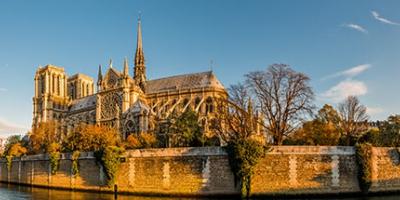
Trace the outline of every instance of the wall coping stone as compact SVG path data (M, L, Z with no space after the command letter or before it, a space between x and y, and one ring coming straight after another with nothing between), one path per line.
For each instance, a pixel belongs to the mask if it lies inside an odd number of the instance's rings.
M166 148L144 149L130 150L126 151L126 157L130 158L145 157L167 157L188 156L226 156L227 154L225 150L223 148L219 147L185 147L183 148Z
M328 155L354 155L355 153L355 148L351 146L271 146L271 150L266 154L270 154L297 155L311 154Z
M145 149L127 150L125 153L125 157L130 158L153 157L170 157L193 156L228 156L227 152L221 147L183 147L181 148L161 148ZM355 148L351 146L271 146L271 148L267 155L313 155L317 154L322 155L355 155ZM49 160L49 156L46 154L38 154L36 155L32 155L24 156L20 158L13 158L14 161L41 161ZM79 159L94 159L94 152L81 152ZM383 154L389 150L396 148L378 147L373 147L377 152L381 152ZM61 153L61 160L71 160L71 153ZM7 162L3 157L0 162Z

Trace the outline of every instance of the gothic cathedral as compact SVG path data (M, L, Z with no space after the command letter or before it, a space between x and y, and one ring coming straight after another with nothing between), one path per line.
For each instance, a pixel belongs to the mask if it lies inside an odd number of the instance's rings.
M134 68L133 78L129 73L129 62L125 58L122 72L114 68L111 61L105 74L103 74L101 66L99 66L96 87L93 78L79 73L69 77L62 67L51 65L38 68L35 75L35 95L33 99L33 126L37 126L40 122L53 121L60 122L63 131L69 131L81 123L103 125L115 128L120 131L122 138L126 138L130 134L154 130L156 124L161 123L173 115L178 115L190 108L199 114L199 121L204 127L205 134L209 135L208 127L214 115L215 99L220 98L227 98L227 93L224 87L217 78L212 71L174 76L151 80L146 79L146 68L142 42L141 21L138 20L137 45L134 60Z

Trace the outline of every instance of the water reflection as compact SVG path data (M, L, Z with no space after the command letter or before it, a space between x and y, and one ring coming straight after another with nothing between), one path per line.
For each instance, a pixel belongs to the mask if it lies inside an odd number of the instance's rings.
M29 199L36 200L116 200L114 199L121 200L159 200L157 199L164 200L180 199L185 200L212 200L209 198L204 199L200 198L181 198L159 197L147 197L127 195L119 195L116 197L112 194L89 192L68 191L64 190L58 190L42 188L21 186L4 184L0 183L0 200L25 200Z
M212 198L182 198L160 197L147 197L127 195L118 195L116 198L113 194L109 194L86 192L78 192L61 190L57 190L42 188L38 188L22 186L3 184L0 183L0 200L26 200L30 199L35 200L116 200L114 199L121 200L170 200L174 199L191 200L212 200ZM321 200L323 199L334 200L338 199L343 200L396 200L400 199L400 195L395 195L391 196L382 196L362 198L353 197L351 198L336 198L338 197L331 198L311 199L314 200ZM214 198L217 199L222 199L220 198ZM279 199L273 198L275 200Z

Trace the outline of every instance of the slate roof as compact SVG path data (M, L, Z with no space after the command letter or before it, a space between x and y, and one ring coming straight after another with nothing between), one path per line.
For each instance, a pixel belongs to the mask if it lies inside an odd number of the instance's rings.
M72 103L72 105L70 109L70 111L77 111L83 109L85 109L91 107L95 107L96 105L96 97L95 95L91 95L79 99L75 99Z
M128 112L130 112L134 113L139 112L143 110L149 111L150 110L149 106L148 106L143 102L141 102L143 101L139 99L139 100L134 103L128 110Z
M215 88L224 89L224 87L216 77L211 70L206 72L194 73L174 76L162 78L160 79L150 80L146 82L146 93L149 94L168 91L172 91L182 89L191 89L208 87Z

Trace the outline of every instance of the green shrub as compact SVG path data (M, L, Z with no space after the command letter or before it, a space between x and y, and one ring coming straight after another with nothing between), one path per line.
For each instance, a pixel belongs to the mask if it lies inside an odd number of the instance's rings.
M100 163L103 167L103 169L107 177L107 183L111 188L115 183L117 176L118 170L121 162L120 158L122 154L126 151L122 148L115 146L109 146L102 150L95 152L95 156L96 158Z
M372 145L368 143L363 143L365 144L356 144L355 149L356 147L356 159L358 167L358 179L360 188L363 194L367 194L372 183L371 167L372 165Z
M59 162L61 157L60 148L60 144L56 143L52 143L48 146L47 151L49 155L50 164L51 168L51 173L55 175L59 167Z
M72 175L74 175L74 176L78 174L79 172L79 163L78 159L80 155L80 152L78 151L74 151L74 153L73 151L71 155L72 167Z
M10 170L11 170L12 165L12 161L13 157L12 155L9 155L5 156L7 163L7 169Z
M251 190L250 185L251 176L252 176L254 172L254 168L259 161L265 154L267 148L258 142L250 139L245 139L237 141L233 141L228 144L226 148L229 156L229 162L233 172L235 176L235 185L240 184L241 194L243 198L248 198Z
M52 152L48 154L50 155L49 156L51 168L51 172L52 174L56 174L57 171L59 167L59 162L61 155L61 153L59 152Z
M20 141L9 146L9 148L6 152L5 155L6 161L7 159L7 164L8 170L11 170L12 165L12 161L13 157L20 157L26 154L27 153L27 149L23 146L22 145Z

